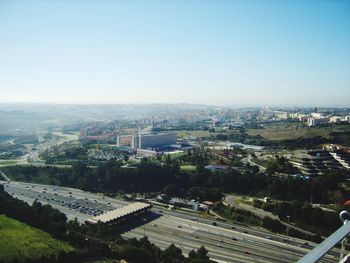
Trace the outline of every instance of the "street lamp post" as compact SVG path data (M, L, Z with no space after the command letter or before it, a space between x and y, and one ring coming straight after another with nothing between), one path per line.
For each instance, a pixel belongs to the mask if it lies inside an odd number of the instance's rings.
M290 217L291 216L287 215L287 224L286 235L289 236L289 227Z

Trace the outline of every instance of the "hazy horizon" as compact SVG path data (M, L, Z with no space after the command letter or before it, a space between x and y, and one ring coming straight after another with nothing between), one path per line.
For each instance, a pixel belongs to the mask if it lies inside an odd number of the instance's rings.
M318 105L296 105L265 105L261 104L249 105L230 105L210 104L188 103L164 103L160 102L156 103L147 102L143 103L72 103L60 103L38 102L0 102L0 106L6 105L12 107L23 106L27 106L31 107L38 106L62 107L77 106L89 106L94 107L102 106L138 106L142 107L163 106L178 106L201 107L210 107L214 108L216 107L220 108L235 109L244 109L255 108L257 109L266 107L273 109L310 109L314 108L323 109L343 109L341 108L349 109L350 106Z
M2 1L0 5L0 103L111 104L196 104L235 107L258 107L262 106L281 107L350 107L350 1L344 1L214 1L174 1L170 2L148 1Z

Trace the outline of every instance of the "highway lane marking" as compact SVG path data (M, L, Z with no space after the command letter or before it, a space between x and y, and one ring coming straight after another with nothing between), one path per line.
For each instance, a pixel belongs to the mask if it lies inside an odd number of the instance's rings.
M292 245L286 244L276 241L253 236L248 234L240 233L238 232L241 235L246 235L246 238L242 238L242 240L251 243L255 244L255 246L259 245L265 248L266 250L266 246L282 252L291 256L295 256L300 257L305 255L297 252L299 250L304 250L306 254L307 250L306 249L295 247ZM213 234L218 235L218 237L222 238L222 236L228 237L230 238L233 236L221 232L221 236L219 232L206 230L202 228L195 227L192 225L188 224L188 220L184 219L182 220L187 222L182 224L185 228L187 227L191 227L195 229L197 230L195 231L202 231ZM251 237L258 239L266 241L264 242L258 241L250 239L248 238L253 238ZM173 222L176 220L171 220L173 224L179 225L178 222ZM229 230L225 229L225 231L233 232L237 232L236 231ZM171 217L167 215L166 219L171 219ZM183 227L182 232L184 232L184 228ZM172 228L176 229L176 226ZM178 228L177 231L181 231ZM162 219L158 219L159 221ZM189 222L193 223L192 221Z
M243 256L245 257L243 258L249 257L249 260L244 261L247 262L251 262L251 259L252 255L247 256L243 251L245 250L249 250L249 248L244 248L243 250L239 249L233 249L232 247L230 251L228 251L222 250L216 246L211 243L205 242L204 243L206 247L209 251L209 253L213 253L213 250L220 250L220 252L218 255L222 257L224 252L224 254L228 257L230 258L229 262L235 262L233 261L232 260L232 256L233 250L239 253L238 255ZM156 244L159 239L162 239L167 238L161 233L153 233L152 235L148 235L149 239L152 240L154 239ZM188 244L186 245L191 249L195 249L199 247L201 245L203 245L203 242L199 243L196 247L193 243L187 243L189 242L184 243L183 240L180 246L180 247L185 248L184 244ZM142 233L139 232L131 234L130 232L128 236L132 237L137 236L143 237ZM164 242L167 242L167 244L176 243L168 239ZM260 260L266 262L275 262L270 260L267 261L262 258ZM295 262L295 260L291 260L293 261L285 261L288 262ZM262 257L264 256L258 255ZM276 258L273 259L276 260Z
M213 239L209 237L201 237L200 240L195 239L194 240L192 236L188 236L182 235L178 232L175 236L178 236L182 238L187 240L192 243L198 243L198 245L205 243L207 244L208 249L213 248L218 249L216 245L215 245L210 241L206 241L205 238L211 240ZM150 227L152 228L147 228L148 233L150 234L162 236L163 232L169 232L165 229L160 229L160 227L153 227L155 228ZM239 252L242 252L242 250L252 250L251 247L247 247L243 246L245 244L239 245L237 247L237 243L233 244L229 244L231 245L235 245L232 247L228 247L224 246L225 249L230 249L229 253L232 253L232 249L237 251L238 247L240 247ZM141 229L134 229L136 230L132 230L132 232L136 232L137 233L142 232ZM294 259L289 259L285 262L295 262L296 258L292 258ZM261 250L261 252L265 252L267 250L264 248L260 248L255 250ZM275 257L279 256L279 252L277 251L274 253L277 254L273 257ZM221 242L218 240L213 240L215 244ZM258 256L263 257L259 254L255 255ZM184 244L184 241L181 242ZM186 244L189 242L185 242ZM228 242L225 243L228 244ZM172 237L175 238L174 236Z

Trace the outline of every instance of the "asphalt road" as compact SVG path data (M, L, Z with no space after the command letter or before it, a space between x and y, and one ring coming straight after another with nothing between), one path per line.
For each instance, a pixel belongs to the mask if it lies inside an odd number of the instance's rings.
M94 194L76 189L71 188L37 184L17 182L12 181L9 183L4 183L4 181L0 181L1 183L5 185L5 190L13 196L30 204L37 200L44 204L48 204L66 214L68 219L72 219L77 218L79 222L84 222L88 219L96 215L127 205L128 203L123 201L96 194Z
M262 229L227 223L206 218L199 217L197 214L168 209L160 207L154 207L148 215L148 218L140 219L137 225L126 226L122 236L126 238L140 238L146 235L151 242L163 249L167 248L171 243L179 246L186 255L193 249L197 249L203 244L209 251L209 256L214 260L220 262L295 262L316 245L308 241L275 234ZM76 218L81 222L112 209L116 209L131 203L125 201L71 188L10 181L10 182L0 181L0 183L5 185L5 190L16 198L23 200L30 204L36 199L44 204L49 204L66 214L68 219ZM335 249L330 253L321 262L336 262L339 256L339 250Z

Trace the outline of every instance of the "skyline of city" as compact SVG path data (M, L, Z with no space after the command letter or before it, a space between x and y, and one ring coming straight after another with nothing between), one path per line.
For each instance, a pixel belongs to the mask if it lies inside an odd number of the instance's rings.
M184 103L239 107L250 106L299 106L350 107L350 33L349 2L343 1L276 2L272 1L257 2L253 1L186 2L176 1L165 3L156 1L144 2L109 1L89 2L74 1L70 2L16 1L1 1L0 6L0 88L1 94L0 103L26 102L68 104L115 104Z

